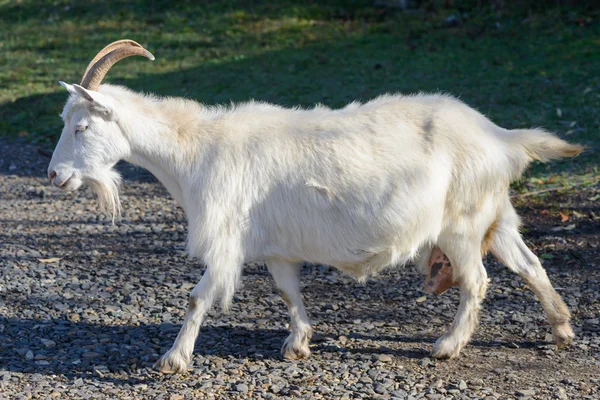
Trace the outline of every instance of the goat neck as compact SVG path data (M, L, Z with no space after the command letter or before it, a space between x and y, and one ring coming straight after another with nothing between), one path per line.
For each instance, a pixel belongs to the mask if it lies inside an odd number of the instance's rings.
M179 204L186 210L185 194L182 188L189 188L194 186L191 180L202 161L204 150L209 147L210 137L201 133L210 129L203 129L203 123L201 117L202 106L193 101L170 98L160 98L148 97L130 92L126 100L127 104L120 113L119 123L123 132L130 144L131 152L125 160L131 163L142 167L148 170L157 177Z

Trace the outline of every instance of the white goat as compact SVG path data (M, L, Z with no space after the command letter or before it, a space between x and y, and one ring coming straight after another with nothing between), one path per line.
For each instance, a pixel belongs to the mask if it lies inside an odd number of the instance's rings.
M185 320L173 347L155 365L163 372L184 372L191 359L199 327L216 297L227 310L245 263L264 259L291 313L291 333L283 345L282 356L292 359L307 357L312 329L301 298L297 268L302 261L331 265L362 280L384 268L414 261L425 275L433 261L432 252L443 253L452 265L452 281L460 286L460 306L451 328L434 344L433 357L454 358L471 338L488 281L481 255L488 250L527 281L541 301L559 346L568 344L573 338L568 308L552 286L537 257L527 247L519 233L519 219L508 198L509 183L519 177L529 162L577 155L582 149L541 130L505 130L454 98L443 95L384 95L364 104L354 103L336 111L321 106L310 110L288 109L255 101L229 107L208 107L191 100L140 95L120 86L98 85L113 63L132 54L154 57L137 43L126 40L110 44L90 64L81 85L62 84L71 93L62 113L65 125L49 166L49 176L55 186L72 191L90 182L113 215L119 211L118 187L120 179L113 167L121 158L148 169L162 182L185 211L189 224L188 250L191 255L200 258L208 268L192 292Z

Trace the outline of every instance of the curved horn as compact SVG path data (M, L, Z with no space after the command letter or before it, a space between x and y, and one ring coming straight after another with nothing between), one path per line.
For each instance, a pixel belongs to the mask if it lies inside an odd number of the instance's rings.
M105 47L99 52L97 54L90 62L87 67L83 76L82 81L84 80L89 71L95 63L108 53L117 48L130 45L131 46L143 48L140 44L132 40L126 39L122 40L119 40L111 43Z
M102 80L108 71L115 63L124 58L135 55L142 56L154 61L155 57L151 53L142 47L139 47L128 45L121 47L119 47L102 56L95 64L90 67L88 72L84 77L80 85L89 90L96 91L98 88Z

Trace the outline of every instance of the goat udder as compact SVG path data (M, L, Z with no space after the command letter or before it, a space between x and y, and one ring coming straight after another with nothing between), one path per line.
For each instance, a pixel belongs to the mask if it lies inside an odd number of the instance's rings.
M424 288L424 293L431 293L442 294L449 288L458 284L452 279L453 271L451 263L445 254L436 246L432 251L428 264L428 272Z

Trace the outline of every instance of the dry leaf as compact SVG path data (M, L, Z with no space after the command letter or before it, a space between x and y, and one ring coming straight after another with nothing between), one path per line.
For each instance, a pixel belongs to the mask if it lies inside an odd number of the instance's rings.
M566 222L569 218L569 216L567 214L561 213L559 214L561 218L561 222Z
M45 263L52 263L60 261L63 258L54 257L53 258L43 259L38 259L40 262Z
M546 215L550 214L550 211L546 209L542 210L540 212L541 215Z

